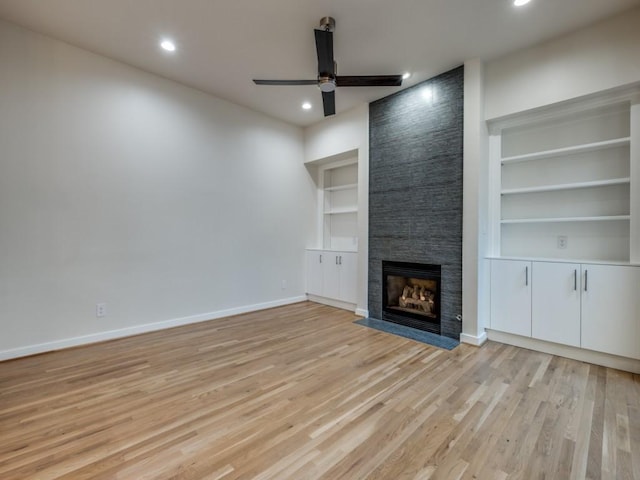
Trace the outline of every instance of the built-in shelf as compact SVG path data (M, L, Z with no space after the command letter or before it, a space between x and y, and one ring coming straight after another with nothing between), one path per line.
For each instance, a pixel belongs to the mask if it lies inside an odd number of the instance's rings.
M605 180L594 181L552 185L543 185L534 187L530 187L510 189L505 189L500 192L504 195L535 193L557 191L608 186L630 184L630 180L629 176L624 178L620 178Z
M326 250L338 250L342 251L357 250L358 242L358 167L357 158L353 157L326 164L321 167L318 173L320 182L319 186L321 191L320 200L319 218L321 227L322 237L321 246Z
M490 122L489 207L490 229L487 242L492 255L506 257L552 258L627 262L636 258L638 230L636 219L637 191L637 165L633 153L637 139L634 118L639 113L634 105L637 87L620 96L603 98L587 97L575 101L571 106L564 103L546 106L543 110L522 112L496 122Z
M346 184L348 185L343 185L327 187L324 190L328 192L333 191L357 189L358 184Z
M500 220L502 224L521 224L544 223L576 222L617 221L626 221L630 220L630 215L619 215L615 216L602 216L580 217L568 217L556 218L552 217L544 218L509 219Z
M355 207L352 207L354 208L345 208L335 209L329 210L324 212L325 215L332 215L357 213L359 208Z
M623 137L615 139L597 142L556 149L536 152L508 157L502 158L501 163L506 164L545 159L559 156L590 152L611 148L626 146L630 145L630 137Z

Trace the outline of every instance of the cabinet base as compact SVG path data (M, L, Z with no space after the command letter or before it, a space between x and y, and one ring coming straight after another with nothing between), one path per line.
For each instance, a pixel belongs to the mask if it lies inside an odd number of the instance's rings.
M357 305L353 303L345 302L325 297L318 296L310 294L307 294L307 299L310 301L339 308L353 312L357 314L359 313L356 310Z
M511 334L494 330L487 329L488 339L494 341L554 355L625 371L640 374L640 360L633 359L564 345L557 344L536 339Z
M460 342L476 346L482 346L487 340L487 333L483 331L480 335L476 336L471 335L463 333L460 334Z

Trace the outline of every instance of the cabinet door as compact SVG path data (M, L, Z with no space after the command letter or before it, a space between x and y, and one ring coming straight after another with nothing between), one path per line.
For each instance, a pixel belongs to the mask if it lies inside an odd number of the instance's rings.
M492 329L523 336L531 337L531 262L503 260L491 260L491 295L490 306L491 316L490 323Z
M322 262L326 260L324 252L318 251L313 251L309 250L307 253L307 285L306 292L309 294L321 296L323 295L323 266Z
M627 357L640 359L640 267L582 264L582 347L593 350Z
M339 255L339 253L334 252L329 252L325 251L323 261L323 296L328 298L335 299L339 299L340 287Z
M345 302L353 303L357 303L357 254L344 252L339 254L340 286L340 294L338 299Z
M533 262L531 279L532 291L532 337L547 341L580 347L580 287L580 264Z

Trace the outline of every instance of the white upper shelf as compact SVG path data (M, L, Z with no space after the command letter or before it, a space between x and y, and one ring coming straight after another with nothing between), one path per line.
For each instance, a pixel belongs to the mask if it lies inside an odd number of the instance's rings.
M359 212L357 207L353 207L351 208L339 208L328 210L325 211L324 214L327 215L350 214Z
M357 183L353 184L348 184L336 186L328 187L327 187L323 190L328 191L335 191L346 190L357 189Z
M621 178L584 182L578 182L566 184L546 185L531 187L508 189L501 190L502 195L520 194L546 192L568 190L587 188L610 186L619 185L630 184L630 178L628 177Z
M582 153L601 150L611 148L626 146L630 145L630 137L624 137L611 140L579 145L557 149L549 150L502 158L501 163L504 164L516 163L543 159L566 155Z
M501 224L520 224L543 223L575 222L613 221L630 221L630 215L617 215L615 216L601 216L579 217L556 217L534 218L506 219L501 220Z

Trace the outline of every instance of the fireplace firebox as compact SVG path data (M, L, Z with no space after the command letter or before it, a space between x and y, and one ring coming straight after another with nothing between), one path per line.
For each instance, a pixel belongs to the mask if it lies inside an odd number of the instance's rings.
M382 261L383 282L382 297L382 319L407 326L439 334L441 333L440 307L441 265L436 265L400 262Z

